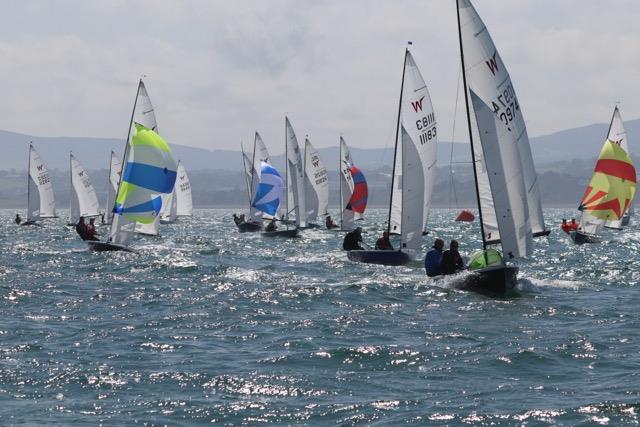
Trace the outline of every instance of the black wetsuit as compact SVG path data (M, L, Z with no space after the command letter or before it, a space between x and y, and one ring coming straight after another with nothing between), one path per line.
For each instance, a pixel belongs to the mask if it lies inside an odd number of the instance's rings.
M460 255L458 251L447 250L442 254L442 258L440 266L440 273L445 275L450 274L454 274L459 271L464 269L464 264Z
M361 234L357 233L357 229L346 234L343 243L343 249L347 251L354 250L363 250L359 243L362 242L362 238Z

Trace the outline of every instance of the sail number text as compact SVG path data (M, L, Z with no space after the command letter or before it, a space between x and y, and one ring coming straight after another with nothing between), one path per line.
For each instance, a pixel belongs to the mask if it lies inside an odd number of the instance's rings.
M516 111L520 110L518 101L515 95L515 92L510 82L503 91L492 103L492 107L494 111L505 125L508 125L512 122L516 115Z
M435 116L433 112L417 120L416 121L416 127L418 131L422 131L419 136L421 145L425 144L435 138L437 134Z

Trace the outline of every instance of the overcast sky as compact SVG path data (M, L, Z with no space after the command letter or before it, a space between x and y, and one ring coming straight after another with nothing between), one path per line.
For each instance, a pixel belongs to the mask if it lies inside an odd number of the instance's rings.
M0 15L0 129L43 136L71 136L124 137L139 76L144 73L161 132L169 142L213 149L237 149L241 140L249 146L257 129L272 153L283 152L284 116L287 112L300 140L306 133L317 147L336 146L341 133L350 145L363 148L388 146L392 144L405 43L413 40L412 52L431 92L442 139L451 140L460 64L454 0L337 0L175 1L171 0L39 1L6 2ZM486 24L511 75L531 136L583 125L608 122L615 103L620 101L623 120L640 118L640 0L474 0L474 5ZM455 140L466 140L463 98L459 98Z

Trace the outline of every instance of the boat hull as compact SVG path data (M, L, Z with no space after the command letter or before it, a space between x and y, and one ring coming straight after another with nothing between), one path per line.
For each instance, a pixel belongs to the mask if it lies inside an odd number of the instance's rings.
M268 231L263 232L260 234L264 237L268 237L289 238L293 238L298 237L299 233L299 231L296 227L295 229L284 230Z
M548 236L551 232L551 230L549 228L548 230L544 230L539 232L533 233L533 237L539 237Z
M412 260L409 255L401 251L381 250L352 250L347 252L348 259L352 261L366 263L397 266L406 264Z
M41 224L36 222L37 221L26 221L21 223L20 226L37 226L42 227L42 225Z
M494 265L465 273L458 283L455 283L455 288L463 290L475 292L486 295L495 296L503 296L508 294L513 291L517 283L517 275L519 268L515 266L505 265Z
M240 233L251 232L258 232L262 230L262 228L261 224L249 222L244 222L237 225L238 229Z
M90 250L98 252L120 251L131 252L135 252L134 250L126 246L99 241L85 241L88 245Z
M582 232L576 230L569 233L572 240L575 244L586 244L599 243L603 240L593 235L586 234Z

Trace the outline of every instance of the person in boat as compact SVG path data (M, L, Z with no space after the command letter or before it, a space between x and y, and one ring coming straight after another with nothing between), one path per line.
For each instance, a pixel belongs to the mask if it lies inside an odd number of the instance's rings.
M444 275L453 274L465 269L464 263L461 256L458 251L459 244L457 240L452 240L450 243L450 248L442 254L442 259L440 265L440 273Z
M387 230L385 230L384 232L383 230L383 235L376 241L375 248L377 250L392 250L394 249L389 239L389 234Z
M343 248L345 251L356 250L360 250L364 249L359 245L362 241L362 227L357 227L356 229L346 234L343 243Z
M335 223L334 223L330 215L329 214L326 218L325 223L327 229L331 229L336 228L339 226Z
M234 223L238 226L243 222L241 218L241 215L240 217L236 214L234 212L233 217Z
M14 221L18 226L22 221L22 220L21 216L17 213L15 217Z
M440 267L443 255L444 241L440 238L436 238L433 245L431 250L427 252L424 263L426 274L430 277L434 277L440 275Z
M267 225L265 229L266 232L272 232L277 230L276 219L274 218L272 218L270 222Z
M98 235L95 224L95 218L91 218L88 225L87 226L87 235L92 238L89 240L99 240Z

